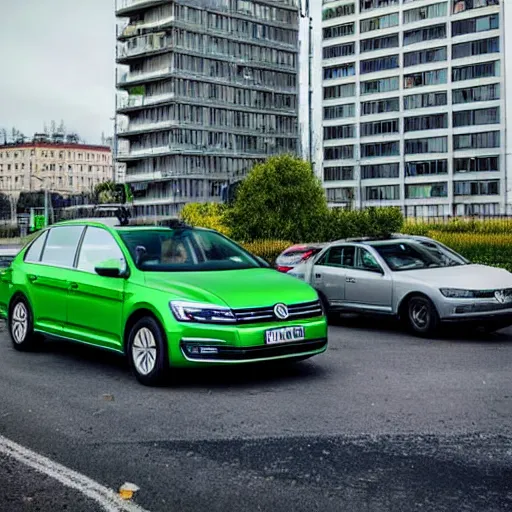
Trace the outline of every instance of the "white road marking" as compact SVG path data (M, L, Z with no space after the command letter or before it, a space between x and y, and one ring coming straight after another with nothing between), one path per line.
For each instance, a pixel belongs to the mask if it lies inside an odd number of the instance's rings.
M0 453L12 458L33 469L56 480L65 486L76 490L85 496L94 501L107 512L149 512L132 502L124 501L120 498L116 492L81 474L30 450L0 435Z

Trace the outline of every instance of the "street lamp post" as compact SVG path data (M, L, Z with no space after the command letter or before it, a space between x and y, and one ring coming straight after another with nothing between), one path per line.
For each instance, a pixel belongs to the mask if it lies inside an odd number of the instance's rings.
M45 227L47 227L49 222L49 207L48 202L49 204L48 197L48 191L47 187L43 187L44 195L44 209ZM44 185L44 181L42 178L33 175L32 177L33 177L39 181Z

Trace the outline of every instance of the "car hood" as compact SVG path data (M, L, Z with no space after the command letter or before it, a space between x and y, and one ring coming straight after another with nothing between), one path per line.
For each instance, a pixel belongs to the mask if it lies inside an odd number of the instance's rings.
M172 273L166 272L148 272L145 276L146 285L152 288L168 292L178 298L224 305L234 308L243 308L266 307L279 303L292 304L313 301L318 299L316 291L307 284L287 275L271 269L262 268L241 270Z
M412 279L416 281L426 282L432 285L445 288L453 288L475 290L486 290L512 288L512 274L504 269L474 264L459 266L397 272L395 274L397 280L401 280L401 276L406 279Z

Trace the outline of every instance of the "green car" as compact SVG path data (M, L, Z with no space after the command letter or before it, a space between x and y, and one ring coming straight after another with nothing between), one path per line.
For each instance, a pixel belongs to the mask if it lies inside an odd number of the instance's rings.
M169 368L304 359L325 351L327 347L327 323L316 291L304 282L271 269L267 264L218 232L181 225L167 226L142 226L110 225L106 222L84 220L59 223L48 228L19 253L9 268L0 274L0 315L6 319L14 347L18 350L31 350L45 337L58 337L125 354L136 377L142 384L153 385L162 380Z

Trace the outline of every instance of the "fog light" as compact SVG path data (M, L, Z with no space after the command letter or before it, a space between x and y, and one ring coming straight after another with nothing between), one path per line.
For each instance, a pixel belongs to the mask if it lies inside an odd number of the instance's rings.
M193 345L186 345L186 349L189 354L196 355L202 354L207 355L211 355L218 354L218 348L214 347L207 346Z
M200 353L203 354L218 354L218 349L214 347L200 347Z
M191 345L187 345L187 351L191 354L199 354L200 352L200 348L199 346Z

